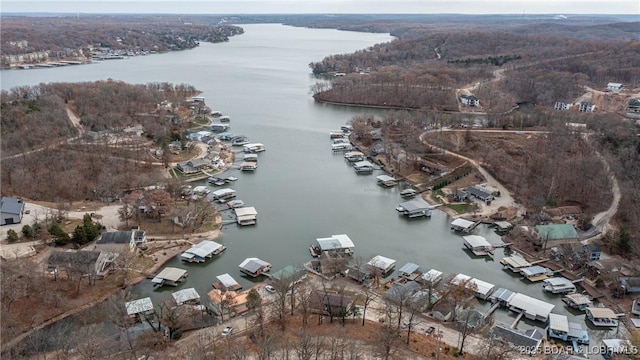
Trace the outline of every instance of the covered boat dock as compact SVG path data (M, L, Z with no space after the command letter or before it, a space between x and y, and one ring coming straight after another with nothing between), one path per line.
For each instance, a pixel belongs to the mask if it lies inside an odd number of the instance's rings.
M185 279L188 275L187 270L177 268L173 267L166 267L151 280L155 286L162 286L167 285L176 286Z
M396 207L396 211L397 211L401 214L406 216L410 218L423 217L431 217L431 211L433 207L422 199L412 199L414 200L407 201L400 204Z
M226 273L216 277L218 281L212 284L214 288L219 290L226 291L236 291L242 289L242 287L232 276Z
M189 262L203 262L210 258L223 252L226 248L225 246L216 242L208 240L204 240L199 243L194 245L183 253L181 256L181 260Z

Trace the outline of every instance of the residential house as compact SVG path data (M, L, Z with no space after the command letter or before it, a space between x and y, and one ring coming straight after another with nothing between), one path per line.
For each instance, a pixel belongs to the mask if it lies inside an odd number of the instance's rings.
M462 95L460 98L462 104L475 107L481 106L480 105L479 99L472 95Z
M538 353L538 349L540 346L545 335L540 329L536 328L530 329L523 332L512 328L507 325L497 324L492 329L491 336L505 343L509 344L522 354L532 356Z
M340 317L347 313L353 304L353 300L350 295L334 293L326 291L315 290L310 294L309 301L310 309L312 313L321 314L333 317Z
M21 199L8 197L2 197L0 200L0 225L6 225L17 224L21 223L24 211L25 204Z
M572 106L573 105L571 102L565 101L557 101L554 105L554 109L559 110L569 110Z
M630 100L627 107L627 112L630 113L640 113L640 98L636 98Z
M464 202L468 200L469 198L469 194L465 190L461 190L456 188L451 192L450 197L453 203L454 202Z
M83 277L96 278L103 277L110 270L117 255L109 252L95 251L52 251L49 257L47 271L51 274L57 277L63 270L67 276L74 274L78 274Z
M616 92L622 90L624 86L620 83L615 83L611 82L607 84L607 90Z
M585 257L589 261L599 261L602 253L600 245L595 243L591 243L582 246L582 251Z
M578 109L579 111L584 112L592 112L594 111L596 107L595 104L588 102L582 101L584 102L580 102Z
M471 186L465 189L465 191L471 196L475 198L484 202L488 202L494 199L494 197L491 191L480 187Z
M249 291L242 291L238 292L234 291L224 291L214 288L208 292L208 295L214 305L218 309L218 313L230 316L244 314L249 310L247 306Z
M176 168L184 174L191 174L199 172L207 169L211 167L211 160L204 158L199 159L194 159L183 162L177 164Z
M131 230L129 231L120 231L104 232L96 242L96 249L109 250L119 252L124 246L128 246L129 250L133 251L138 246L146 243L146 232L139 230Z

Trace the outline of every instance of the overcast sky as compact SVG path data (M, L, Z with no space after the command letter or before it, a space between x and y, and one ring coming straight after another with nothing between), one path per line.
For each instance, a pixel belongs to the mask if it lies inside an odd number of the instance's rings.
M390 0L284 0L277 1L265 0L172 0L146 0L128 1L108 0L104 1L88 0L65 1L51 0L0 0L0 13L19 12L125 13L218 14L264 14L287 13L423 13L504 14L597 14L640 14L640 0L634 0L425 0L420 1Z

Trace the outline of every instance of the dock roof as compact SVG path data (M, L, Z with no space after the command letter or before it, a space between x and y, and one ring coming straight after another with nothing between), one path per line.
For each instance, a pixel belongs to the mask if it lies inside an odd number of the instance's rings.
M361 161L354 163L353 167L358 168L365 167L369 167L373 168L374 166L372 163L366 160L362 161Z
M205 257L210 255L217 250L224 246L214 241L205 240L201 242L192 246L192 247L185 251L185 253L195 255L201 257Z
M259 270L264 266L267 266L271 264L258 258L246 258L239 266L239 267L248 271L252 273L256 273Z
M128 315L132 315L153 310L154 307L150 297L140 299L131 301L125 303L125 307Z
M350 152L344 153L345 157L358 156L364 156L364 154L362 152L358 151L352 151Z
M244 207L240 208L235 208L234 210L237 217L254 216L258 214L255 208L256 207Z
M575 304L579 306L588 304L592 302L591 298L587 295L579 293L575 293L566 295L564 297L571 301Z
M551 313L550 315L549 313L549 325L551 329L552 330L556 332L561 332L568 333L569 331L569 322L567 316L563 315L555 314Z
M466 281L470 281L472 278L469 276L465 274L460 273L456 275L451 281L452 284L457 285L461 283Z
M555 305L540 300L520 293L516 293L513 297L508 303L509 307L514 307L518 309L522 309L525 313L536 317L537 318L547 319Z
M380 175L376 177L376 179L383 182L392 181L396 181L398 180L388 175Z
M524 268L532 266L531 263L522 257L518 255L511 255L513 256L506 257L501 259L500 263L504 265L508 265L516 269L520 268Z
M384 270L386 271L390 269L395 265L396 261L392 259L379 255L377 255L371 259L367 264Z
M604 345L609 350L614 353L621 353L628 352L632 348L630 342L627 340L617 338L615 339L603 339L602 341Z
M617 319L617 317L615 313L611 309L607 308L591 307L589 307L585 310L593 316L593 318L600 318Z
M527 277L542 275L548 274L551 270L545 267L538 265L534 265L529 267L521 268L521 270L520 270L523 275Z
M479 247L483 247L486 248L491 247L491 245L483 236L477 235L466 235L468 236L463 236L464 241L468 244L473 248Z
M301 269L291 265L288 265L283 268L275 272L270 273L272 278L279 280L284 278L288 278L294 280L298 280L304 276L305 272Z
M493 333L496 337L523 349L529 354L535 354L542 341L544 335L537 329L533 329L523 332L513 329L506 325L497 324L493 328Z
M333 250L345 249L350 248L354 248L354 244L347 234L339 234L337 235L331 235L331 237L324 238L320 238L316 239L322 251Z
M228 188L224 188L226 189L222 189L211 192L214 197L218 197L230 194L234 194L236 191L232 189Z
M479 279L474 278L470 280L471 281L469 282L475 284L477 288L475 292L484 295L485 297L490 295L495 289L495 285L484 281Z
M225 288L233 288L239 285L239 284L232 276L227 273L226 273L216 277Z
M508 289L504 288L500 288L496 290L495 290L491 296L490 297L491 299L495 299L499 301L508 303L513 297L516 293Z
M166 267L159 273L158 273L152 281L156 282L160 282L163 280L167 280L171 281L176 282L182 278L187 272L187 270L177 268L173 267ZM160 281L155 280L160 278Z
M398 206L403 208L405 211L410 212L425 210L429 210L433 207L425 201L421 199L415 199L399 204Z
M465 229L470 227L475 223L472 221L461 218L457 218L459 219L456 219L451 222L451 226L462 227L460 228L465 228Z
M415 272L419 269L419 265L418 265L414 263L408 263L404 265L398 270L401 274L402 273L409 275Z
M194 300L199 301L200 297L200 296L197 291L193 288L186 288L188 289L183 289L172 293L172 295L177 304L180 305L184 304L186 302Z
M548 284L552 286L575 286L572 281L566 278L562 277L553 277L547 279L543 281L544 284Z
M426 280L424 281L429 281L433 283L438 282L441 278L443 274L444 273L440 271L435 269L430 269L430 270L422 275L422 279Z

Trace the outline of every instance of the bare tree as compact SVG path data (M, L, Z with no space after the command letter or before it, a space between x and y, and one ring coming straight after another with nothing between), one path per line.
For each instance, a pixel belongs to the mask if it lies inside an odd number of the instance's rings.
M121 221L125 222L125 226L129 228L129 220L130 220L134 217L135 213L137 210L133 205L127 202L125 202L118 210L118 214L120 221Z
M297 356L299 360L311 360L313 356L314 352L313 344L314 336L308 333L303 331L302 333L298 335L298 341L295 346L295 351Z

